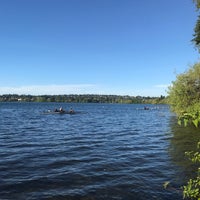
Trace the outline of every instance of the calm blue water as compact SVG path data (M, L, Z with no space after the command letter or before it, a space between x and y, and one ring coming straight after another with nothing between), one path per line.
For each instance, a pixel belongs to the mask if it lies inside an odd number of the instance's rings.
M168 106L161 105L158 107L150 106L151 110L143 110L144 105L97 104L74 104L42 103L0 103L0 200L38 200L42 199L55 200L72 200L76 199L87 200L111 199L116 200L155 200L161 200L182 199L182 194L180 188L190 175L191 168L190 164L183 155L185 150L195 149L196 142L200 139L198 131L193 128L183 128L177 126L175 117L169 110ZM73 107L74 110L82 112L74 115L46 115L42 112L49 109L59 108L61 106L66 109ZM170 181L170 186L166 191L163 187L164 181Z

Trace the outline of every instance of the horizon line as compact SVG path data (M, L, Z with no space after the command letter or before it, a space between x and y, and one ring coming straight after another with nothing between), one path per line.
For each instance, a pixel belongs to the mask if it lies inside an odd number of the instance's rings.
M9 93L5 94L7 93L4 94L0 94L0 96L6 96L6 95L10 96L8 95L13 96L15 95L20 96L35 96L33 97L40 96L82 96L80 95L85 96L116 96L127 97L125 96L132 97L147 97L154 98L167 97L167 95L152 96L146 95L131 95L125 94L127 95L117 94L104 94L90 93L80 94L82 93L78 94L73 93L71 94L21 94Z

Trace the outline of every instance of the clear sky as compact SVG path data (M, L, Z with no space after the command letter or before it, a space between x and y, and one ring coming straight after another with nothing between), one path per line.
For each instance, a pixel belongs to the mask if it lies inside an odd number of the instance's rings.
M189 66L199 61L199 55L191 41L198 14L192 0L128 0L0 0L0 94L69 94L105 94L153 96L166 95L166 88L175 79L177 74L184 72Z

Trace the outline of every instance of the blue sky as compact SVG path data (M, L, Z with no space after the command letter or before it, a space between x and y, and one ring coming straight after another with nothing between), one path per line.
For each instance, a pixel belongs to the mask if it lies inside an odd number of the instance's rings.
M199 60L199 55L191 41L198 14L192 0L171 0L167 1L159 0L49 0L13 0L5 1L1 0L0 5L0 75L0 94L16 93L21 94L105 94L153 96L166 95L167 86L175 79L177 74L184 72L187 68Z

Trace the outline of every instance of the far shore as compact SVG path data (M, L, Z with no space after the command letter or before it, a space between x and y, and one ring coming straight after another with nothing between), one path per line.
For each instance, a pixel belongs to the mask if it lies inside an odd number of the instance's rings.
M78 94L62 95L26 95L10 94L6 94L4 95L0 95L0 102L55 102L76 103L114 103L135 104L167 104L167 102L168 98L164 96L156 97L131 96L127 95L123 96L119 95L106 95L86 94L82 94L76 95Z

